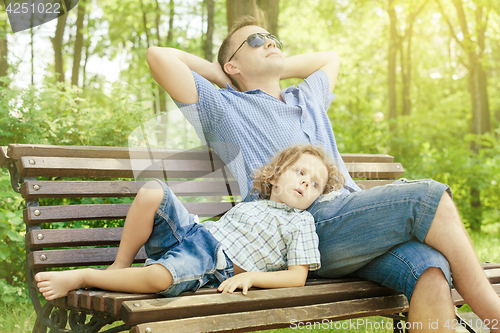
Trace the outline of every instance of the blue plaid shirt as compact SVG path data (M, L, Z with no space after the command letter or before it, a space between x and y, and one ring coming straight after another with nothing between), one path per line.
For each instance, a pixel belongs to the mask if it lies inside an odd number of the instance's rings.
M219 221L206 221L202 225L210 231L216 239L222 243L225 252L232 262L246 271L255 271L266 272L284 270L293 265L308 265L310 271L320 269L320 253L318 249L319 241L316 231L313 215L306 211L293 208L285 204L267 200L257 200L252 202L240 203L227 212Z
M356 191L362 190L352 180L338 151L333 131L327 112L329 106L335 97L329 90L329 79L324 71L318 70L297 86L291 86L281 91L281 95L285 103L258 89L241 92L234 90L228 84L227 89L218 89L210 82L193 71L200 102L188 105L176 102L182 113L194 127L201 140L213 149L229 168L233 175L238 181L243 202L257 198L251 192L253 181L251 173L270 161L273 156L287 147L298 144L311 144L322 147L333 159L346 179L346 186ZM342 191L349 193L348 188L343 188Z

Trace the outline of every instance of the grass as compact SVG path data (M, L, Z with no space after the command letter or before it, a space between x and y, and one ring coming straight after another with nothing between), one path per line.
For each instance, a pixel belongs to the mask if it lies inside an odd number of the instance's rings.
M33 327L36 319L36 315L30 303L6 303L0 302L0 332L11 332L28 333L32 332Z
M317 323L315 327L313 323L303 323L299 326L289 328L264 331L267 333L284 333L301 331L305 333L333 331L352 333L356 332L379 333L388 333L393 331L391 327L388 327L388 319L383 317L368 317L363 318L331 323L327 322L322 323ZM36 318L35 313L30 303L26 303L21 300L6 303L0 300L0 332L11 332L28 333L32 331ZM487 233L481 232L471 233L471 239L481 262L491 262L500 263L500 251L498 251L499 246L500 232L497 230ZM470 311L469 307L464 305L459 311Z

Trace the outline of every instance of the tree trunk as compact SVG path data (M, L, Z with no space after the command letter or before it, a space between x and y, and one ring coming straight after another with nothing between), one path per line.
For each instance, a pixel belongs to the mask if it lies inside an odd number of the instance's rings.
M64 70L63 47L63 38L65 26L66 25L67 13L58 18L56 30L55 37L50 37L53 47L55 55L55 71L56 81L61 82L65 82Z
M483 17L484 9L483 5L478 4L475 11L476 17L476 31L477 41L473 41L472 36L469 30L467 20L463 6L462 0L453 0L453 4L456 9L459 22L463 35L463 40L462 45L466 52L468 57L468 68L469 72L468 85L471 101L471 109L472 113L471 126L471 133L477 136L478 140L484 134L491 131L490 113L487 90L487 77L483 65L483 57L485 48L484 43L486 28L486 19ZM472 184L470 191L471 198L470 201L472 209L470 226L474 230L479 230L482 223L481 190ZM471 142L471 150L476 157L479 153L481 148L480 142ZM479 48L479 53L475 50Z
M157 111L157 113L162 113L167 111L166 100L166 93L164 89L159 86L155 81L153 84L154 91L156 91L158 95L158 106L159 107L155 108ZM155 7L156 13L155 23L156 29L156 34L157 46L163 46L159 44L162 42L161 41L160 30L161 21L161 17L162 11L161 13L160 5L158 0L156 0L156 9Z
M234 0L230 1L226 1L227 17L227 22L228 28L230 30L235 20L242 16L249 15L254 17L258 22L258 24L271 33L277 36L278 34L278 24L279 4L279 0Z
M412 32L413 34L412 22L410 22L408 30L405 34L405 38L407 43L406 48L406 54L405 54L403 45L401 45L401 56L402 78L402 115L408 116L411 112L411 100L410 95L411 81L412 61L411 63L412 41Z
M86 69L90 55L90 48L91 42L90 44L90 39L87 39L84 43L84 62L82 72L82 76L83 82L82 87L85 88L86 82ZM90 36L90 16L88 12L86 13L87 19L87 25L86 30L87 36Z
M279 0L257 0L257 6L263 11L264 15L265 29L278 37L279 31L278 27L279 5Z
M205 59L211 62L213 61L213 41L214 19L214 0L205 0L205 2L207 9L207 29L205 37L204 48Z
M396 26L397 26L397 18L396 13L394 9L394 4L393 0L389 0L388 12L390 20L390 36L388 54L388 87L389 109L390 128L391 132L396 132L397 106L396 78L396 70L397 62L396 64L399 39Z
M80 64L82 56L82 51L84 42L83 37L83 27L86 9L85 4L85 0L80 0L78 7L78 14L76 24L76 29L77 29L75 41L74 52L74 56L71 81L72 85L78 85L80 68Z
M8 51L7 28L7 22L5 19L4 21L0 21L0 78L3 77L7 76L8 64L7 55L8 57ZM5 87L8 85L1 81L0 82L0 87Z
M145 35L146 33L146 45L148 49L151 46L150 41L149 30L147 26L147 18L146 11L144 7L143 0L139 0L140 6L142 13L143 24Z
M175 10L174 9L175 3L174 5L174 0L170 0L169 5L169 28L167 36L167 46L171 46L173 39L173 26Z

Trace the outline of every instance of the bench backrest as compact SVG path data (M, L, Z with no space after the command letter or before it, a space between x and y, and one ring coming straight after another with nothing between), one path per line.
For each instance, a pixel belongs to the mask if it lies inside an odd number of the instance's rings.
M47 268L106 265L111 264L115 258L122 231L121 227L132 200L141 186L150 178L165 178L168 184L181 199L189 212L204 217L220 216L238 201L238 186L221 160L208 149L194 151L180 150L155 150L108 147L86 147L12 144L0 150L0 166L9 166L14 185L21 184L19 190L26 202L24 221L27 226L26 242L28 266L34 272ZM401 165L393 162L393 157L387 155L343 154L343 158L352 177L356 179L359 186L365 189L385 184L402 175L404 171ZM103 227L90 228L80 221L96 221ZM146 257L142 249L136 257L136 262L143 262Z

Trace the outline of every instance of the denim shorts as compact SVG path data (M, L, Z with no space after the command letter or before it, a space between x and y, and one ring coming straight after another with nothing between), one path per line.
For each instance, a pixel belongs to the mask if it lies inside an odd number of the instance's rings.
M451 288L451 274L448 261L441 253L423 243L432 222L439 203L444 192L451 194L448 186L429 179L413 181L401 179L391 184L348 194L337 192L324 198L319 198L308 209L315 218L321 256L321 268L314 273L319 277L335 278L352 274L378 283L403 293L410 300L417 280L427 268L436 267L441 269Z
M196 222L195 215L189 214L177 197L163 181L157 180L164 187L164 194L163 199L154 217L154 224L152 232L144 246L148 256L145 265L159 264L167 268L173 277L173 285L158 294L168 297L176 296L183 291L195 291L202 287L218 287L222 281L232 276L234 271L232 263L222 250L221 245L208 230Z

